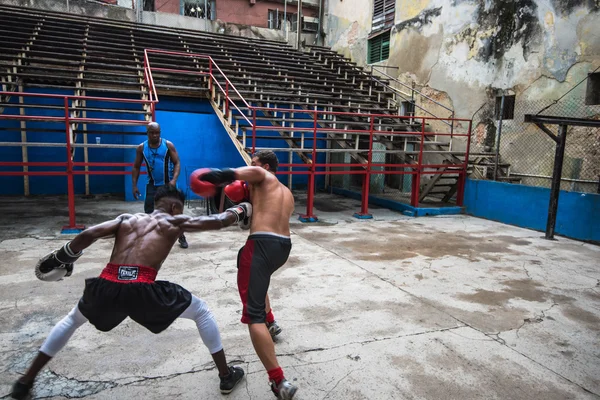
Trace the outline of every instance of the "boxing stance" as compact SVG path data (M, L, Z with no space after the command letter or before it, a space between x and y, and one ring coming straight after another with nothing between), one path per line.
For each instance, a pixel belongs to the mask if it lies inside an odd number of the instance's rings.
M278 166L277 156L271 151L258 152L253 158L251 166L234 169L216 170L201 175L198 179L218 185L233 184L225 188L225 192L230 194L243 189L243 183L234 181L239 180L248 182L248 190L253 209L253 214L250 220L250 234L245 244L238 253L238 267L237 284L243 306L241 323L248 324L250 336L256 352L267 371L273 393L280 399L292 399L298 388L286 380L276 358L273 341L267 325L268 317L267 311L271 306L266 304L271 275L287 261L292 246L290 236L289 220L294 210L294 199L291 191L274 176Z
M242 368L227 365L218 327L211 312L204 301L177 284L155 280L157 274L173 246L183 232L215 230L248 220L252 214L252 206L247 203L242 203L219 214L194 218L183 214L184 193L169 184L158 188L155 196L156 208L151 214L124 214L114 219L86 229L61 248L40 259L35 269L36 275L40 280L55 281L71 275L75 261L82 255L82 251L101 238L115 237L111 259L98 278L86 279L84 293L78 303L67 316L54 326L28 370L13 386L12 398L23 399L28 395L39 372L66 344L76 329L89 321L100 331L109 332L128 317L156 334L166 329L179 317L194 320L202 340L210 352L219 372L221 393L229 394L244 375Z

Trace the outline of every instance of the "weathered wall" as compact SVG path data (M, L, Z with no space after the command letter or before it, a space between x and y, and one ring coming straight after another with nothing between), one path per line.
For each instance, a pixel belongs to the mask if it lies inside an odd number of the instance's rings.
M272 3L257 3L259 12L264 11L264 15L254 19L258 26L253 26L249 24L236 23L226 20L228 14L221 10L222 18L218 12L216 21L211 21L179 15L179 5L176 10L174 4L179 4L179 0L158 0L157 5L165 4L158 12L141 12L141 23L178 28L215 32L229 35L282 41L286 39L283 31L264 28L267 20L267 9L283 9L283 5L276 1ZM123 7L105 5L81 0L70 0L68 9L66 0L0 0L0 4L76 14L93 17L104 18L136 22L136 12L131 8L132 4L131 0L118 0L118 4ZM311 44L315 42L315 34L305 34L301 35L306 43ZM312 8L305 8L304 12L306 16L316 16L318 11L313 4ZM293 32L289 32L287 40L293 45L296 41L296 36ZM249 9L249 2L245 0L230 0L234 2L241 2L237 6L241 7L244 2ZM288 4L289 12L296 12L298 7ZM243 18L240 13L238 20Z
M277 2L265 1L257 2L252 6L248 0L230 0L226 1L216 1L217 19L231 23L248 25L266 28L268 25L268 9L284 11L284 5ZM303 7L303 12L305 16L314 17L317 15L315 10ZM296 14L298 9L297 5L287 5L287 12Z
M131 21L135 20L135 14L133 10L122 7L112 6L89 2L82 0L69 0L69 6L68 8L66 0L0 0L0 4L14 6L31 8L37 10L45 10L61 12L66 12L93 17L116 19L117 20ZM129 0L129 7L131 7L131 3Z
M517 96L524 95L531 99L556 98L600 64L600 2L595 0L400 0L396 4L395 26L392 30L389 59L379 64L399 67L398 73L388 69L406 83L414 81L437 99L454 108L458 117L470 118L484 103L489 102L494 89L512 89ZM330 0L327 7L326 24L326 44L361 65L366 65L367 39L371 26L373 0Z

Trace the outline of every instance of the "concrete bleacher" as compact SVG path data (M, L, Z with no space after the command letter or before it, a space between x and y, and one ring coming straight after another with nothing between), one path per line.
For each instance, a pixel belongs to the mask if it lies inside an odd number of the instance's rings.
M153 49L211 56L225 75L213 70L214 78L225 88L227 78L251 107L294 108L294 113L264 110L256 119L279 128L275 131L257 132L257 148L263 148L261 140L280 140L277 150L294 151L306 163L311 163L312 127L302 131L289 129L307 122L306 115L301 116L303 110L314 110L349 113L345 115L318 114L319 140L331 144L319 152L349 151L354 162L366 164L368 132L351 132L370 129L371 121L364 113L383 114L391 117L377 117L373 123L378 131L409 132L400 136L377 134L373 139L384 146L386 152L399 162L415 164L419 153L421 124L418 120L391 118L398 115L398 109L391 104L384 80L374 81L366 71L327 48L313 45L300 52L285 43L87 17L0 5L0 77L3 91L22 91L35 89L72 90L72 94L84 96L92 92L96 95L147 100L149 95L144 79L144 49ZM179 72L156 71L152 73L158 94L208 98L243 155L248 160L250 127L245 118L249 118L248 107L233 90L228 91L240 111L231 108L226 116L223 96L209 89L208 81L209 63L204 58L152 53L148 57L153 68L175 69ZM87 112L137 114L148 120L152 117L150 107L141 105L121 109L117 103L103 108L85 101L73 101L71 116L80 116ZM449 166L460 163L462 151L452 151L445 142L430 138L424 143L424 154L439 154ZM61 106L29 102L25 96L20 104L6 96L0 99L0 113L6 108L49 109L63 110ZM456 189L456 179L447 179L439 197L447 202ZM88 133L91 128L80 124L72 124L73 135ZM339 133L339 129L352 131Z

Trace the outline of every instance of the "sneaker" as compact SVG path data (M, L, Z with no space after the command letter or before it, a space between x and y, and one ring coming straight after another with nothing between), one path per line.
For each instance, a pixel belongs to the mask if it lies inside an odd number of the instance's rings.
M19 381L16 381L13 385L10 398L19 400L29 398L30 391L33 386L33 383L27 384L23 383Z
M278 324L277 325L276 321L271 322L273 323L267 323L267 326L270 334L272 338L273 339L282 332L282 330Z
M180 247L185 249L188 248L188 244L186 238L184 234L182 234L179 238L179 243Z
M278 386L277 384L276 386L275 381L271 380L271 389L277 398L283 400L292 400L298 388L285 379L283 379Z
M227 394L231 393L236 385L244 376L244 372L242 368L238 366L230 366L229 368L230 374L224 377L220 377L220 392L223 394Z

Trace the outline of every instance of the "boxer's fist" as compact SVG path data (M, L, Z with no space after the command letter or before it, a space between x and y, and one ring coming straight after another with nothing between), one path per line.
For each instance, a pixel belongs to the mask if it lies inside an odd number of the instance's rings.
M226 210L228 212L230 212L236 215L236 222L240 224L241 227L244 223L249 225L249 221L252 215L252 206L249 202L244 202Z
M192 191L196 194L202 197L207 198L214 196L216 192L216 186L209 182L202 180L201 179L203 175L211 170L207 168L203 168L201 169L197 169L192 172L190 176L190 186Z
M73 268L73 263L84 253L80 252L76 254L72 252L69 246L69 242L60 249L52 252L46 255L39 260L35 267L35 274L38 279L45 281L57 281L72 274Z
M235 203L238 203L249 200L249 192L247 184L243 181L237 180L230 184L225 187L224 190L225 193L230 200Z
M235 181L235 171L232 169L222 169L224 170L216 169L210 169L202 174L198 177L199 181L208 182L214 185L219 186L230 183Z

